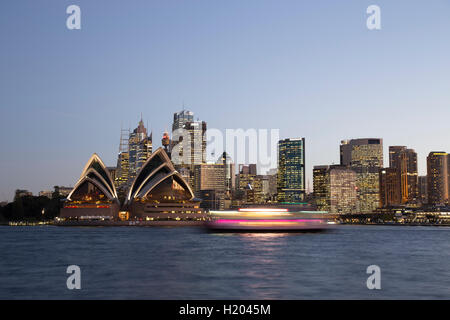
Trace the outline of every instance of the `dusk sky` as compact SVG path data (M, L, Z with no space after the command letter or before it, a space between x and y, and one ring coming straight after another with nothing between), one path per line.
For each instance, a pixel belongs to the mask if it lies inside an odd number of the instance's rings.
M420 1L372 1L228 0L165 0L155 1L83 0L1 1L0 8L0 95L1 123L0 201L12 200L14 189L51 190L54 185L73 186L90 156L96 151L108 166L116 165L121 126L135 128L141 114L153 132L154 150L160 145L163 130L171 128L173 113L185 107L207 123L209 128L280 129L280 138L305 137L307 178L312 183L312 166L339 162L339 144L342 139L373 137L383 138L386 166L388 145L405 145L418 151L420 175L426 174L426 155L433 150L450 151L450 40L450 2L446 0ZM71 3L81 7L81 30L68 30L66 9ZM381 7L381 30L368 30L366 9L371 3Z

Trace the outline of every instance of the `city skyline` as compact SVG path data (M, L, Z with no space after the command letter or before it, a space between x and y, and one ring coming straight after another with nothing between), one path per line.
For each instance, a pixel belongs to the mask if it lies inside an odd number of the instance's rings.
M280 138L306 137L306 182L312 186L312 166L339 163L339 141L346 139L376 137L384 139L384 167L388 166L388 146L407 145L418 153L418 175L426 175L426 158L430 151L450 150L446 134L449 100L447 75L450 67L447 57L450 46L444 39L450 26L446 13L450 5L442 1L429 6L417 1L377 1L382 11L382 31L369 31L365 25L367 1L351 2L324 6L287 1L283 7L272 1L212 3L202 1L186 4L137 2L125 6L115 1L96 2L78 1L83 13L82 30L70 32L65 26L65 9L71 1L64 1L55 5L18 2L5 4L0 16L5 26L0 32L10 49L0 52L2 69L0 102L2 106L0 131L3 160L1 168L0 201L11 200L15 189L28 189L35 193L60 185L73 185L86 158L96 151L109 167L116 164L120 126L134 128L142 112L154 134L154 149L160 146L161 133L170 127L172 114L184 105L212 129L280 128ZM6 36L11 28L16 30L15 37Z

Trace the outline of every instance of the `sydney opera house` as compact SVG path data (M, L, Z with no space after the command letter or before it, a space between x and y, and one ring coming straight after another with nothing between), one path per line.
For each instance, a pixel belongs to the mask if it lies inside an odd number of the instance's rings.
M69 194L63 208L61 209L60 218L69 220L80 219L85 219L112 220L118 216L120 205L115 187L110 174L102 161L97 154L93 154L85 166L79 179L74 188Z
M145 162L128 189L125 199L121 205L112 177L100 158L95 154L90 158L74 188L67 198L60 214L59 221L109 221L113 222L136 221L148 222L150 224L154 221L201 221L205 219L204 213L200 206L200 200L194 198L194 194L190 186L175 169L170 159L163 148L158 148Z

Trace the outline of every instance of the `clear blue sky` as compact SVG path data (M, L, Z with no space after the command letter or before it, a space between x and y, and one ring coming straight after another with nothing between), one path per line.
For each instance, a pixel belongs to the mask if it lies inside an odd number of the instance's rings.
M159 146L162 130L170 128L173 112L181 109L183 103L211 128L280 128L281 137L306 137L307 178L311 179L312 166L339 162L339 141L346 138L379 137L384 138L385 154L389 145L406 145L418 151L420 174L426 173L426 154L432 150L450 151L449 127L450 109L450 2L444 0L422 1L372 1L228 0L162 0L158 1L80 0L15 0L0 2L0 106L1 110L0 135L0 200L12 199L14 189L23 188L36 192L57 185L73 185L91 154L96 151L108 165L115 165L121 124L135 127L142 113L154 133L155 146ZM369 31L366 27L366 9L371 3L381 6L382 31ZM71 4L80 5L82 13L82 29L74 31L66 29L66 7Z

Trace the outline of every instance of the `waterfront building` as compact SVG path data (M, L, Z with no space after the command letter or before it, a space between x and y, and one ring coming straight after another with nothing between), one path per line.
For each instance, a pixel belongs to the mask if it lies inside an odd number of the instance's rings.
M430 152L427 158L427 178L428 204L436 206L442 206L448 204L449 196L449 162L448 160L449 156L446 152L440 151L435 152Z
M119 202L115 186L109 172L104 164L97 154L93 154L85 166L79 179L69 194L60 213L60 219L67 220L112 220L118 218Z
M277 187L277 196L278 202L285 203L299 203L304 201L305 195L305 138L299 138L295 139L286 139L278 141L278 164Z
M376 138L366 138L360 139L345 140L341 141L340 150L340 159L341 165L347 166L356 172L356 182L358 199L357 210L363 213L367 213L374 212L380 204L379 185L379 174L380 170L383 166L383 148L382 139Z
M267 175L268 177L268 182L269 186L268 187L268 196L271 202L272 201L276 201L277 195L277 175L278 169L274 168L269 170Z
M380 170L379 178L380 180L380 207L387 207L398 206L402 204L402 200L401 177L400 179L401 172L396 168L392 168L384 168Z
M329 176L329 165L322 165L318 166L313 166L313 191L315 204L320 211L330 211L330 192L329 187L330 189Z
M427 176L419 176L418 179L418 198L421 204L427 204L428 200L427 189Z
M227 196L224 192L217 190L201 190L196 193L201 200L200 207L206 210L225 210L230 208L231 204L231 199L227 197Z
M129 218L134 219L157 220L200 220L204 219L203 210L199 207L200 201L194 198L194 193L190 186L176 170L163 148L158 148L145 163L133 181L127 195L125 205L129 212Z
M315 203L319 211L326 211L331 213L344 214L352 213L356 212L357 205L356 174L353 170L345 166L335 165L329 166L315 166L313 170L313 186Z
M397 204L413 203L417 202L418 190L417 183L418 185L417 153L413 149L409 149L405 146L389 146L389 167L398 170L400 182L399 186L401 193L401 201Z

